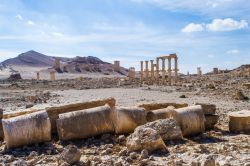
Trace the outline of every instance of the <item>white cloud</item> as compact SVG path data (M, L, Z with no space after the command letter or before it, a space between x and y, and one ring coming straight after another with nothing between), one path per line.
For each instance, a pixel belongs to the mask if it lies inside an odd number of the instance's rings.
M28 19L27 25L32 26L36 25L35 24L33 21L29 20Z
M16 19L23 20L23 17L19 14L14 17L18 18Z
M188 33L193 32L199 32L204 30L203 26L204 25L200 24L191 23L189 24L182 29L182 32Z
M229 50L225 53L230 54L239 54L240 51L236 49L232 50Z
M62 37L63 35L64 34L57 32L55 32L52 34L56 37Z
M246 20L242 20L238 21L231 18L228 18L224 19L216 19L212 20L212 22L207 24L201 23L202 24L197 24L191 23L189 24L181 30L181 31L186 33L202 31L206 30L207 31L215 31L213 32L220 31L231 31L236 30L243 29L248 27L248 23Z
M207 30L212 31L230 31L234 30L243 29L249 26L248 25L248 24L246 20L239 20L241 21L234 20L231 18L227 18L225 19L215 19L209 24L207 24Z

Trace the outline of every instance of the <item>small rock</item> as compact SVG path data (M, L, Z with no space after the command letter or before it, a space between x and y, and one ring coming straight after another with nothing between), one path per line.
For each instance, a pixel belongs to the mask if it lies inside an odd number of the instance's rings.
M132 153L131 152L129 156L132 158L130 159L136 159L137 157L137 153L133 152Z
M215 160L213 156L211 155L206 155L202 157L201 162L201 166L215 166Z
M81 157L81 153L75 145L68 145L68 147L67 145L61 155L61 159L71 165L79 162Z
M126 156L128 151L127 152L127 148L123 148L121 151L120 149L119 156Z
M149 157L148 153L149 152L145 149L141 151L141 159L147 159Z
M126 141L126 137L124 135L120 135L118 138L118 142L121 143L125 141Z

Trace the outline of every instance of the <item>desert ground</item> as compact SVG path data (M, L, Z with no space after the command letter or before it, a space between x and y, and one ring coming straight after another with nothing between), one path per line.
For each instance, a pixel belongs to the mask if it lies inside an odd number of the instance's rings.
M241 85L250 81L249 77L232 77L224 75L195 77L188 78L182 78L181 83L175 86L140 85L140 79L127 80L123 77L82 77L74 79L62 79L54 81L40 80L30 80L10 81L2 80L0 83L0 108L3 108L5 114L15 111L22 111L31 108L37 108L41 109L62 104L81 102L112 97L116 99L116 105L125 107L134 106L145 103L165 103L169 102L178 103L185 103L192 105L197 102L201 103L216 104L216 113L220 116L219 120L214 129L197 136L190 137L177 141L166 141L167 151L141 152L131 152L126 149L126 139L128 135L122 135L106 134L86 139L71 141L60 141L56 135L53 136L53 140L48 143L43 143L16 148L10 150L5 148L5 142L1 142L0 164L5 165L69 165L59 159L63 150L69 145L76 145L81 153L81 160L75 165L178 165L209 165L210 160L214 160L217 166L240 165L245 166L250 165L250 135L242 133L237 134L233 134L228 131L228 113L243 110L249 110L250 103L247 97L250 97L250 89ZM242 99L236 98L239 90L246 98Z

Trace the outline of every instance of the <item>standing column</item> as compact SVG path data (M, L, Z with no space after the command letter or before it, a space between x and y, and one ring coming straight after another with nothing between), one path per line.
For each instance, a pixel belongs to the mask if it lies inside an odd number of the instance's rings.
M55 79L55 71L53 70L51 71L50 72L50 79L51 81L55 81L56 77Z
M40 78L40 74L41 73L37 72L37 79L39 82Z
M143 79L144 76L143 75L144 70L143 67L143 61L141 61L141 84L143 84L144 77Z
M164 86L165 82L165 57L162 57L162 83Z
M179 58L175 57L175 83L179 82L178 81L178 59Z
M151 81L153 85L154 83L154 62L153 64L154 60L150 60L151 64Z
M156 81L158 85L159 82L159 58L156 58Z
M171 85L171 58L172 57L168 56L168 84Z
M148 81L149 75L148 62L149 61L145 61L146 65L146 71L145 69L146 75L146 83L148 84L149 79Z

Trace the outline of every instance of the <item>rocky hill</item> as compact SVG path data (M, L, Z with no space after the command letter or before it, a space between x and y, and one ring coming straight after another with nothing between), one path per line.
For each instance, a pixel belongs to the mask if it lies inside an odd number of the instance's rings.
M54 57L42 54L38 52L32 50L21 54L14 58L11 58L0 63L0 71L7 70L11 73L16 72L23 72L24 68L32 73L31 68L33 69L36 68L43 71L49 71L54 66L56 58L60 61L60 65L61 66L56 69L59 73L94 73L107 74L107 75L116 73L113 71L114 67L113 64L105 62L96 57L91 56L85 57L65 58L67 57ZM121 67L119 74L125 75L127 73L127 69Z

